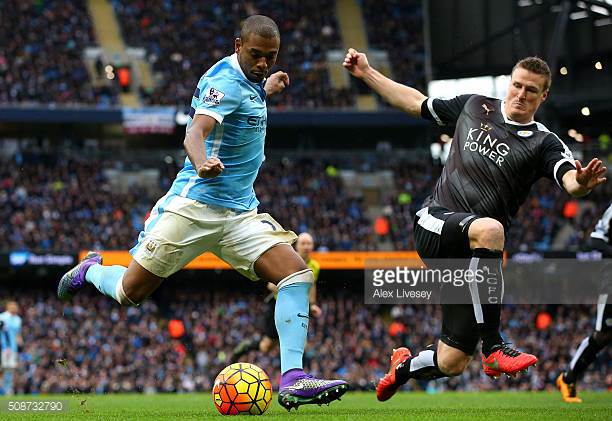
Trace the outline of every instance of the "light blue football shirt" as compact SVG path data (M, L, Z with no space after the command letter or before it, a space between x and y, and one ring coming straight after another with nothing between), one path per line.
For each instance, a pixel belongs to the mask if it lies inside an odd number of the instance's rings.
M21 317L12 314L7 311L0 314L0 319L3 323L3 326L0 330L0 348L4 350L5 349L10 348L13 352L17 352L17 337L20 333L22 324Z
M253 185L264 158L264 145L267 122L266 96L262 83L258 84L248 80L239 65L237 55L235 54L221 60L211 67L200 79L192 99L187 130L191 125L194 115L199 114L209 115L218 122L207 138L203 139L206 149L207 157L217 156L226 168L217 178L207 179L198 177L195 169L187 156L184 166L178 174L169 192L204 203L244 211L256 208L259 203L256 197Z

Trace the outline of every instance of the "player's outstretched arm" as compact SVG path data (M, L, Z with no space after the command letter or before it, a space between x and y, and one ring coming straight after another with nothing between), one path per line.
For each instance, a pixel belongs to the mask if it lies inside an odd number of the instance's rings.
M369 65L366 55L351 48L348 51L342 64L353 76L364 81L368 86L381 96L394 107L406 112L415 117L421 117L421 107L422 103L427 97L417 90L413 88L398 83L388 78Z
M606 182L605 174L607 170L603 165L602 161L594 157L584 169L579 161L575 160L576 170L567 171L562 178L563 184L566 191L573 196L580 197L587 195L595 187Z
M219 175L224 169L223 163L216 157L211 157L207 158L204 140L207 137L214 127L216 120L208 115L200 114L195 114L192 123L186 133L183 144L186 150L188 156L199 177L206 178L213 178Z

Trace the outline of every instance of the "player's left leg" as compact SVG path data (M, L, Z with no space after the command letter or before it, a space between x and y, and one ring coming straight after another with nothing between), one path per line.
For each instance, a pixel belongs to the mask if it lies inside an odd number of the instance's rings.
M309 292L314 280L312 271L307 268L302 258L288 244L282 244L274 247L265 252L255 263L255 270L260 277L277 285L279 289L275 309L275 320L280 342L281 354L281 369L282 375L278 401L281 405L289 410L294 407L305 404L317 404L328 403L341 397L348 389L348 384L341 380L327 380L314 378L303 371L303 356L307 335L309 316Z
M14 369L10 368L11 369L8 368L4 370L3 379L3 387L4 395L9 396L13 395L14 394L13 385L13 379Z
M9 396L14 394L13 385L13 378L14 372L17 367L18 359L18 353L10 348L5 348L2 352L0 358L1 364L1 368L3 372L2 387L4 395L8 395Z
M485 281L479 284L473 282L469 283L469 290L480 335L482 339L483 368L485 373L492 377L497 377L504 373L512 377L521 371L525 371L537 362L537 357L513 348L502 340L500 333L501 306L503 298L504 284L502 269L502 262L504 243L504 226L496 220L491 218L477 218L469 225L468 234L470 248L472 252L469 269L473 271L479 271L484 275Z
M303 372L303 355L306 342L309 317L309 291L314 281L312 272L291 245L298 237L292 232L286 231L269 214L257 214L255 210L227 219L223 237L216 248L211 251L225 260L238 271L253 280L263 279L279 286L275 309L275 323L280 341L282 374L279 398L281 405L289 410L302 404L327 403L339 398L349 388L345 381L317 379Z

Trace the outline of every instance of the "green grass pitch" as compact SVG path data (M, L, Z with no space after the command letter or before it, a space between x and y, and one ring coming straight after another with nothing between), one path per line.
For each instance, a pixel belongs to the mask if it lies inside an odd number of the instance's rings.
M386 403L377 402L374 392L350 392L340 401L322 407L308 405L289 413L278 405L275 398L271 407L262 417L271 420L362 420L486 420L579 420L612 419L612 393L583 392L581 396L585 402L581 404L564 404L557 392L450 392L430 395L420 392L402 392ZM213 404L210 394L175 394L141 395L126 394L122 395L59 395L40 397L34 399L60 399L68 402L69 410L63 413L50 414L37 413L18 414L6 412L7 398L0 398L0 420L11 420L141 420L145 421L164 420L185 420L222 419ZM14 398L27 401L27 396Z

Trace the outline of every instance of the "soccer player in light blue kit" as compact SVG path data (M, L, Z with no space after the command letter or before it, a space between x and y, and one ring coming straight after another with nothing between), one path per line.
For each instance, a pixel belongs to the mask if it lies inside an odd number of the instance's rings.
M6 305L6 311L0 314L0 368L3 372L3 378L2 389L4 395L11 395L14 393L13 386L13 378L14 370L17 369L19 348L22 344L21 330L22 322L21 318L18 314L19 309L18 304L14 301L9 301Z
M309 320L309 292L313 283L313 273L291 246L298 238L293 232L284 230L269 214L257 214L258 201L252 187L263 160L267 120L266 97L281 92L289 82L288 74L277 71L266 80L266 76L275 63L280 45L278 26L269 17L254 15L244 21L239 38L235 39L235 54L219 61L202 76L193 95L184 144L188 157L168 193L158 201L147 220L136 245L131 251L133 259L128 268L102 265L102 256L91 252L74 268L63 276L58 287L58 298L65 300L70 298L87 283L91 283L104 294L124 305L137 305L154 291L163 280L206 251L212 252L248 278L272 282L279 288L274 318L280 339L282 376L279 397L280 404L288 410L299 405L328 403L339 398L349 388L345 381L317 379L303 372L302 361Z

